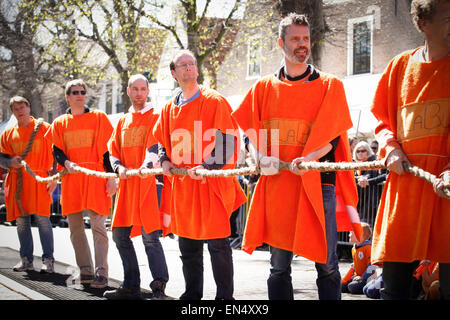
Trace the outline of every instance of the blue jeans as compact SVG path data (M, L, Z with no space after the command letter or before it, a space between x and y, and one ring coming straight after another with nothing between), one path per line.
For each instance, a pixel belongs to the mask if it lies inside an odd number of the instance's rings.
M323 204L324 208L327 246L327 264L315 263L318 276L316 282L318 289L319 300L341 300L341 278L338 265L337 246L336 202L336 198L334 186L322 185ZM270 300L294 300L291 273L291 264L293 256L292 252L273 247L270 247L271 256L270 261L271 267L268 282L268 292Z
M179 245L183 267L182 268L186 286L185 291L180 298L182 300L200 300L203 296L203 245L206 240L211 259L213 274L217 289L215 300L232 300L234 288L233 281L233 272L232 252L228 238L204 240L197 240L179 237Z
M124 270L124 280L122 284L123 287L134 291L140 291L140 272L137 258L133 243L130 237L131 227L115 227L113 230L113 239L119 252L122 262ZM159 239L160 233L159 229L148 234L147 234L142 227L142 239L145 249L151 273L154 280L159 280L165 283L169 280L168 270L163 249Z
M16 219L17 230L20 246L20 257L22 258L27 257L30 262L34 261L33 260L33 253L34 249L31 228L31 215L26 215ZM36 223L38 227L41 244L43 251L42 262L45 258L54 259L53 255L54 249L54 241L51 220L47 217L41 216L34 213L34 218Z

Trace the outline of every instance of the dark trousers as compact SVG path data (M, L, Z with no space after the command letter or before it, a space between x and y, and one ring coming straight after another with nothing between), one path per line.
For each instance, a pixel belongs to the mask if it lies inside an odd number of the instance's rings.
M179 237L179 246L181 254L182 266L183 273L185 280L185 291L180 298L182 300L200 300L203 296L203 244L207 241L209 253L211 257L212 269L217 288L216 295L216 299L221 300L232 300L234 288L233 285L233 271L232 252L228 238L204 240L196 240L187 238Z
M413 276L412 276L420 261L415 261L410 263L396 262L383 262L383 276L384 288L380 291L382 300L407 300L411 298L411 292ZM450 263L439 263L439 273L440 289L441 299L450 300Z

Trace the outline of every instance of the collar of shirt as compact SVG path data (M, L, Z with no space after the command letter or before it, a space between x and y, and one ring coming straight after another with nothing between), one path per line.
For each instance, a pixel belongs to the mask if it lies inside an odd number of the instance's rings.
M90 112L90 108L86 106L84 108L84 113L86 113ZM66 109L66 114L72 114L71 109L70 107Z
M140 112L138 113L144 114L148 111L152 109L154 107L150 104L152 103L148 103L144 108L138 111L135 111L134 106L131 106L128 111L131 113L135 113Z

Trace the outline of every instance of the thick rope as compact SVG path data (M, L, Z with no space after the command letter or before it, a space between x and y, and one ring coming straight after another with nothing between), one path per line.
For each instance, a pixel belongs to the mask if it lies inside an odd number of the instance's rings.
M17 171L17 188L14 197L17 203L19 210L20 211L22 216L25 216L26 214L24 210L22 205L21 198L23 187L23 173L22 168L18 168ZM43 123L43 118L38 118L35 124L35 128L34 128L29 140L28 141L24 151L20 157L21 157L22 161L26 158L30 151L31 151L33 143L35 139L36 135L40 128Z
M382 161L371 161L367 162L339 162L335 163L329 162L303 162L298 164L298 168L304 170L315 170L323 172L330 171L346 171L367 170L382 169L386 167ZM197 169L195 174L205 177L227 177L249 175L258 174L262 171L256 166L250 166L236 169L216 170ZM432 184L436 181L436 176L416 166L405 163L404 166L405 171ZM29 168L25 161L21 161L25 169L39 182L48 182L58 180L67 173L66 169L52 176L44 178L37 175ZM157 169L143 169L140 171L137 169L131 169L126 172L126 177L137 176L159 175L163 174L163 170L159 168ZM118 174L95 171L77 166L74 171L101 178L118 178ZM182 168L172 168L171 173L175 175L187 175L188 169ZM280 161L279 171L291 170L290 163L286 162ZM450 199L450 189L444 188L444 194L447 199Z

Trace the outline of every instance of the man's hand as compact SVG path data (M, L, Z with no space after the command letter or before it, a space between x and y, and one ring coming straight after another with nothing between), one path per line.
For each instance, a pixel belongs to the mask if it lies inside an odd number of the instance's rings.
M298 166L301 162L312 162L317 160L326 155L333 147L331 143L329 143L324 146L318 149L311 152L307 155L306 156L297 158L292 161L290 165L290 168L293 173L297 175L303 175L307 170L299 169Z
M394 149L388 156L386 160L386 165L390 171L392 171L399 175L401 175L405 173L404 166L403 168L403 163L409 163L409 161L405 153L400 149Z
M50 195L52 195L52 194L56 188L57 186L57 181L53 181L46 184L48 185L46 185L47 193Z
M439 178L436 179L433 185L433 188L436 194L441 197L445 197L444 190L444 188L449 188L450 190L450 170L447 170L442 173Z
M77 173L77 171L75 169L79 167L77 164L68 160L67 159L64 163L65 168L67 169L69 173Z
M176 167L169 161L167 160L162 163L163 174L170 177L172 176L172 174L170 170Z
M127 179L127 175L126 174L128 170L127 168L121 165L119 165L117 171L120 179Z
M188 169L188 171L187 172L190 178L196 180L202 180L202 183L205 183L206 181L206 179L202 176L196 174L196 170L199 169L205 169L202 165L198 165L198 166Z
M274 175L278 173L279 171L279 167L280 161L278 158L271 156L264 156L260 158L259 165L261 170L261 174L264 175Z
M21 165L22 158L19 156L16 156L12 157L9 161L9 166L13 168L20 168L22 167L22 163Z
M117 187L116 179L114 178L108 178L106 184L106 192L109 197L111 197L116 193Z
M358 182L357 182L360 187L364 188L368 186L369 186L369 184L368 180L366 176L358 176L357 179Z

